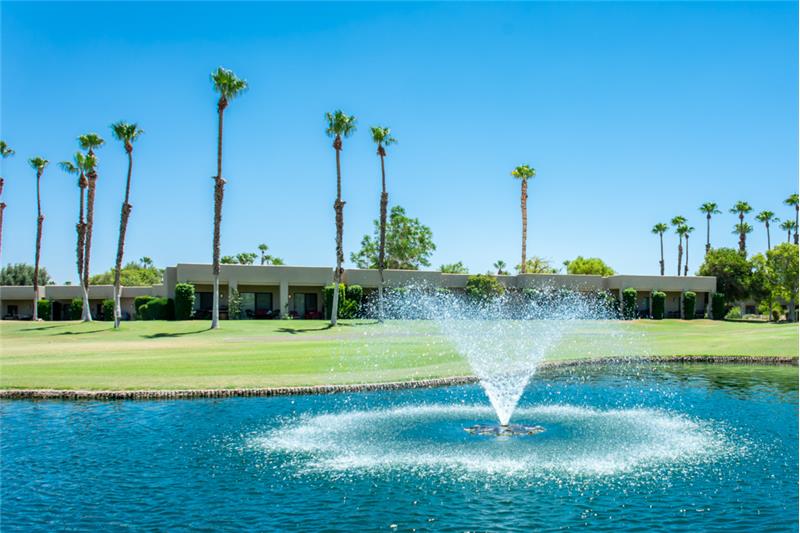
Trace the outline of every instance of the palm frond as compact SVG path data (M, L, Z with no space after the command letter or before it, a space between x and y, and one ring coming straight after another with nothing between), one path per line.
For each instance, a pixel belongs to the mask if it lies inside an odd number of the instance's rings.
M5 141L0 140L0 155L4 158L10 157L11 156L15 154L15 151L9 147Z
M328 124L326 130L326 134L330 137L334 137L339 136L344 137L348 137L356 131L357 120L355 116L345 114L342 110L337 110L332 113L328 112L324 115Z
M28 161L31 167L40 172L44 170L44 169L49 163L49 161L39 156L36 156L29 159Z
M511 173L512 176L518 179L526 180L532 178L536 176L536 172L534 168L526 164L516 167Z
M212 73L210 77L216 91L227 100L231 100L247 90L248 86L247 82L243 79L237 77L231 70L220 67Z
M78 141L82 149L87 150L92 150L101 147L105 143L104 139L95 133L90 133L79 136Z

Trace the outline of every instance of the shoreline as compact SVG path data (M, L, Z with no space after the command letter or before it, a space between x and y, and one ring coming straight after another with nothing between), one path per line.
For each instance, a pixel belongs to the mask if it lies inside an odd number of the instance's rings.
M329 394L431 388L471 384L478 383L478 378L474 376L455 376L451 377L391 382L353 384L221 389L171 389L110 390L30 389L0 389L0 400L156 400L280 396ZM693 364L726 364L778 366L798 366L798 356L640 356L638 357L612 357L543 362L536 370L544 370L582 366L645 363L666 364L670 363Z

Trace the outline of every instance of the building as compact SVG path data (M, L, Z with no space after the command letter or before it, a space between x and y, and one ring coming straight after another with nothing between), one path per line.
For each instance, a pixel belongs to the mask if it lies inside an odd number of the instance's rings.
M237 290L242 300L242 309L246 317L255 318L293 317L302 318L322 318L324 310L323 288L333 282L333 268L260 265L221 265L220 280L220 305L222 318L226 318L228 303L232 291ZM635 288L638 293L637 308L642 316L649 315L652 290L666 292L666 316L676 318L682 315L681 296L685 291L696 292L696 314L702 316L710 306L711 296L716 288L716 278L692 276L653 276L619 275L608 276L543 274L522 274L497 277L508 288L562 287L585 292L607 291L619 299L626 288ZM197 317L210 316L213 296L212 266L208 264L181 264L165 269L163 284L146 287L123 287L121 301L124 318L134 317L134 297L145 295L173 298L177 283L192 283L196 290L195 309ZM385 277L387 286L399 286L416 283L462 291L470 275L448 274L432 271L386 270ZM23 319L32 317L33 288L29 286L2 286L0 290L0 312L3 319ZM48 285L39 288L39 298L52 300L54 321L65 319L70 301L81 296L80 287L71 285ZM343 280L346 285L362 285L366 296L377 289L379 282L378 270L345 269ZM113 298L113 286L91 286L89 296L93 314L101 314L103 300Z

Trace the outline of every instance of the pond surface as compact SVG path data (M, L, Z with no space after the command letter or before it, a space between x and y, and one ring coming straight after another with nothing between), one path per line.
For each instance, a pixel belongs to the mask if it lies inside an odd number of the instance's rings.
M545 433L504 439L466 434L466 426L496 422L480 386L322 396L138 402L1 401L2 475L0 516L3 531L102 530L436 530L521 531L590 528L595 531L654 530L798 531L798 409L797 368L718 365L645 365L546 371L536 376L526 390L511 422L544 426Z

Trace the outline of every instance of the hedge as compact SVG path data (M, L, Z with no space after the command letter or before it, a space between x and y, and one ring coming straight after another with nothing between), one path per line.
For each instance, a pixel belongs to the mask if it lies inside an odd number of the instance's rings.
M652 300L652 314L651 318L656 320L660 320L664 318L665 311L666 293L659 291L653 291L651 296Z
M334 285L332 284L324 287L323 289L325 306L325 315L327 319L331 319L331 313L333 305L333 299ZM337 317L340 317L343 303L346 298L345 284L339 283L339 296Z
M469 275L465 288L466 294L473 298L484 300L488 300L502 295L505 291L505 287L499 282L495 276L486 274Z
M714 293L712 297L712 314L711 318L714 320L723 320L726 315L726 304L725 295L722 293Z
M105 299L102 303L102 321L114 321L114 311L115 303L113 299Z
M37 310L38 318L42 320L48 321L52 320L52 301L44 299L37 300Z
M628 288L623 291L622 298L622 317L626 320L631 320L636 318L637 289L632 288Z
M696 303L696 292L688 291L683 294L682 300L683 310L683 318L686 320L690 320L694 318Z
M134 298L134 308L135 318L139 320L143 319L139 312L139 308L151 301L156 299L156 297L149 295L141 295L143 296L138 296Z
M175 320L188 320L192 318L195 300L195 289L194 285L187 283L180 283L175 286Z
M359 285L350 285L346 287L346 299L349 301L354 301L357 307L361 306L363 298L363 288Z
M138 309L138 313L143 320L174 320L175 312L174 300L166 298L156 298L143 305Z
M82 298L76 297L70 302L68 309L68 318L71 320L80 320L82 317L83 303Z

